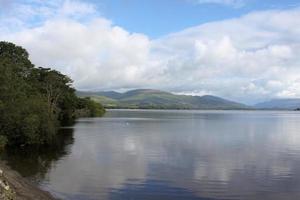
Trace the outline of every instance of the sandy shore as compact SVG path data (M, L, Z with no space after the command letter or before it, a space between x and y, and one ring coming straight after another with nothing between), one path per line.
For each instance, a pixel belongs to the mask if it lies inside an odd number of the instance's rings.
M16 172L12 170L7 166L6 166L4 162L0 161L0 199L5 200L55 200L55 198L50 195L50 193L43 191L40 189L36 187L28 181L23 178Z

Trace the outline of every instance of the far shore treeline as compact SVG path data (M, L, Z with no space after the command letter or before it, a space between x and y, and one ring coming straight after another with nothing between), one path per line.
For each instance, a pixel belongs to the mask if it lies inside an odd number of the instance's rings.
M0 146L3 147L7 145L19 146L24 145L38 145L50 143L55 137L59 127L65 123L69 123L78 117L90 117L101 116L105 111L101 104L95 102L88 98L80 98L75 95L75 90L72 86L72 80L67 76L55 70L48 68L36 67L30 62L28 52L23 48L12 43L0 41Z

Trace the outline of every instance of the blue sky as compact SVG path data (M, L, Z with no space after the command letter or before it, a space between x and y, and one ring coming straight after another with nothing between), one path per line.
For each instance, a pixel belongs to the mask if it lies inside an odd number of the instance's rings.
M51 67L68 75L74 80L74 86L81 90L127 90L139 88L149 88L165 90L176 93L195 95L215 95L250 104L261 101L274 98L300 98L300 1L292 0L163 0L93 0L89 1L79 0L0 0L0 39L13 42L26 48L33 63L38 66Z
M300 0L255 0L227 1L232 3L215 3L209 1L206 3L197 2L197 0L104 0L102 1L94 1L97 5L97 7L102 15L112 20L116 24L121 26L130 31L135 32L144 33L153 38L155 38L173 32L179 31L186 28L209 22L239 17L247 13L260 10L273 9L289 9L300 5Z

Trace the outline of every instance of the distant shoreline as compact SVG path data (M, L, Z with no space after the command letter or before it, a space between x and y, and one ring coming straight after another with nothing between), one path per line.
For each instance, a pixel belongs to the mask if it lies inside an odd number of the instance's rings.
M191 110L198 111L292 111L299 112L299 110L293 109L193 109L185 108L187 109L179 108L123 108L121 107L117 108L107 107L103 107L107 110L174 110L174 111L178 110L182 110L193 111Z

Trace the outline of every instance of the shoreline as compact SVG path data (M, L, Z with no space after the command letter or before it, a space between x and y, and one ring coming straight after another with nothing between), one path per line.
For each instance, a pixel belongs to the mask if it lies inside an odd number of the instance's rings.
M9 167L6 165L4 161L0 161L0 199L7 200L57 200L57 199L53 197L50 193L39 188L24 178L17 172L13 170Z

